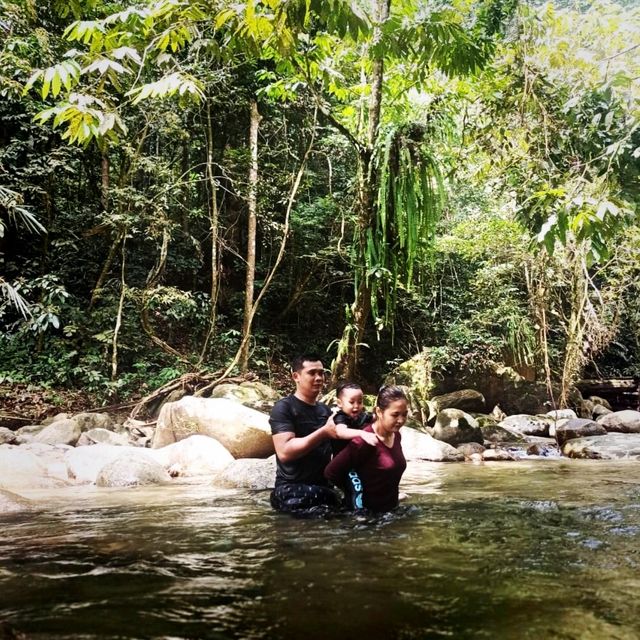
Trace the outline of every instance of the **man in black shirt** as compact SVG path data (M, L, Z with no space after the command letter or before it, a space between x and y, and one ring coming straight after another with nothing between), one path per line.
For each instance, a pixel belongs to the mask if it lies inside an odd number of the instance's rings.
M270 414L270 422L277 461L275 488L271 495L271 504L277 510L291 512L306 510L320 505L337 506L340 500L324 477L324 469L331 459L330 439L336 438L336 428L330 408L316 400L324 384L325 371L318 354L305 354L294 359L292 363L292 376L296 386L295 392L276 403Z

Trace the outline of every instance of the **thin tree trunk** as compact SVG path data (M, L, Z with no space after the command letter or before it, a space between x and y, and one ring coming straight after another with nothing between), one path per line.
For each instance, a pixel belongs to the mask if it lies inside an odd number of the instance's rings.
M559 403L560 408L568 407L571 387L584 363L583 344L585 329L584 311L588 296L588 285L584 273L581 254L578 248L574 248L571 252L571 258L573 270L571 282L571 307L569 321L567 329L567 340L565 348L565 355L563 365Z
M244 373L248 370L249 354L249 348L251 332L252 306L253 306L256 256L257 203L258 161L258 129L261 118L256 100L252 100L251 107L249 140L250 154L248 212L247 251L247 261L245 287L245 299L242 335L242 348L240 358L240 369Z
M545 277L546 265L545 254L539 254L537 261L533 262L530 269L525 265L525 280L531 307L538 329L538 339L548 396L553 409L557 408L554 392L548 340L549 324L547 318L547 311L549 303L549 291Z
M189 144L185 141L183 144L182 155L182 160L181 175L186 177L182 190L183 210L181 218L181 223L182 229L185 235L189 234L189 214L191 206L190 195L190 183L188 178L190 164Z
M215 176L213 158L214 140L211 107L208 101L207 108L206 139L207 143L206 175L209 187L209 207L211 242L210 264L211 268L210 295L210 308L209 327L203 344L198 362L199 367L206 357L210 341L215 332L215 327L217 316L217 302L219 287L219 265L218 245L219 235L219 213L217 201L217 184Z
M103 211L108 211L109 203L110 175L110 168L109 157L106 150L102 151L101 166L101 205Z
M159 337L155 335L149 316L149 312L147 304L148 296L150 292L162 275L166 264L170 236L167 223L163 229L163 238L157 263L150 272L147 278L147 282L142 294L140 318L143 329L151 341L157 346L167 353L177 358L185 364L189 364L189 360L177 350Z
M117 232L110 248L109 253L94 287L92 293L90 301L89 308L91 310L101 294L102 288L112 265L117 250L123 238L124 231L121 230Z
M47 188L44 194L44 203L46 214L46 221L45 230L42 234L42 255L40 264L41 275L47 274L48 269L48 262L49 244L50 238L49 233L53 226L53 206L54 198L53 189L54 185L52 172L47 179ZM45 336L44 332L39 332L36 343L36 352L41 353L44 346L44 342ZM41 293L41 303L44 296L44 292Z
M115 327L112 342L111 380L115 381L117 375L118 363L118 338L122 320L126 287L125 279L126 267L126 230L122 235L122 248L121 253L122 257L121 264L121 289Z
M253 304L249 318L249 329L262 299L266 293L281 262L284 256L287 238L289 233L291 211L295 202L296 197L307 163L315 142L316 129L317 125L317 108L314 115L312 134L289 194L285 216L282 239L277 256L273 265L267 276L258 296ZM242 342L234 357L221 376L217 378L207 386L199 390L195 395L202 395L218 384L221 380L225 379L233 369L239 362L242 351L245 346ZM249 332L243 339L243 341L248 340Z

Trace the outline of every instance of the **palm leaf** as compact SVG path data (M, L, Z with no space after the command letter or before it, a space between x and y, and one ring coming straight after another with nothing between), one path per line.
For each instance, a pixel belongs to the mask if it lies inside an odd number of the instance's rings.
M0 296L5 299L5 303L0 306L0 308L6 304L9 304L15 308L25 319L31 316L31 314L28 302L21 296L17 288L0 277Z

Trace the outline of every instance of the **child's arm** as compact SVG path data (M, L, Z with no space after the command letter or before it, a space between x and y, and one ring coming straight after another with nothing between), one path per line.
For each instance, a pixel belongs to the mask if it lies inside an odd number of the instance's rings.
M378 439L374 433L362 430L349 428L343 423L336 424L336 435L338 439L347 440L352 440L358 437L362 438L366 443L372 446L376 446Z

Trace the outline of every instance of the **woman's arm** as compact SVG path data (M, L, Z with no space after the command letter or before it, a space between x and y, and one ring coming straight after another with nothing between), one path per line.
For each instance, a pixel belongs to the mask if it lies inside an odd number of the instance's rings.
M346 485L347 473L354 468L354 456L356 449L355 441L351 441L339 454L335 456L325 468L324 475L331 483L342 488Z

